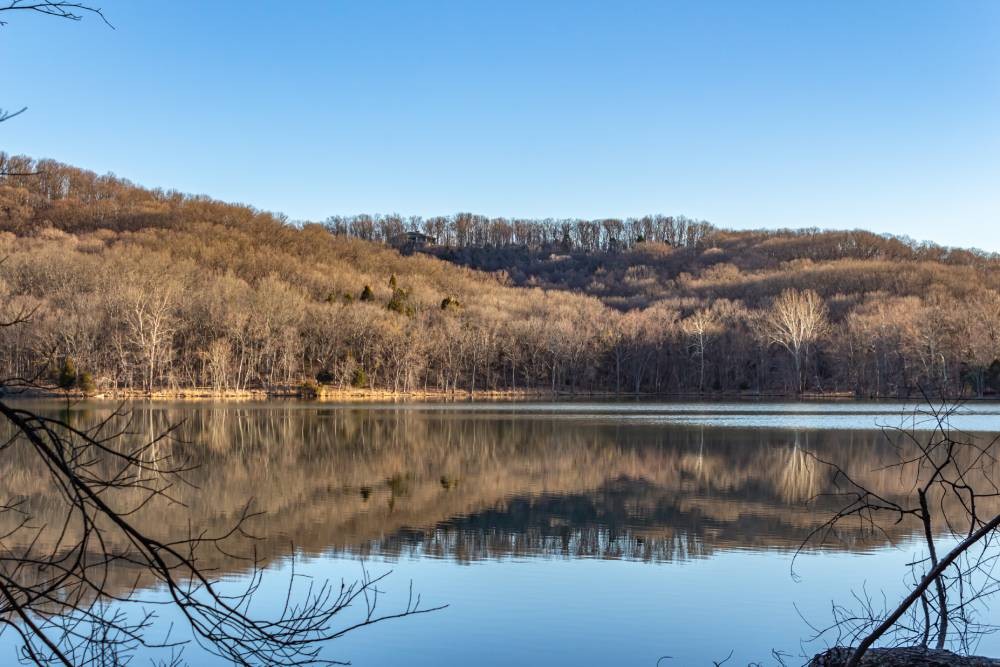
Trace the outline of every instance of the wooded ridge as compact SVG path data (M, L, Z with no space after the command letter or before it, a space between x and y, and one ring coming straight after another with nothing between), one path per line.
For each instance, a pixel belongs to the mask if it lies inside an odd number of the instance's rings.
M464 214L428 219L379 216L332 217L322 223L295 223L253 207L143 187L58 163L1 153L0 210L0 291L6 318L31 312L30 322L0 330L0 371L9 377L33 377L43 368L45 381L82 392L151 391L203 386L219 392L292 386L451 391L542 389L555 392L850 392L860 396L907 396L922 388L951 395L988 396L1000 391L1000 261L994 254L922 244L862 231L730 231L681 217L654 216L624 220L510 220ZM415 245L399 239L411 229L428 235Z

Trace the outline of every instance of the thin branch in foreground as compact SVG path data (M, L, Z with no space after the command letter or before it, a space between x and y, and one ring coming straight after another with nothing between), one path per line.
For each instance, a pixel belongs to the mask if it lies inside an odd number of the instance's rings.
M0 6L0 12L19 11L34 12L71 21L81 21L85 14L97 15L109 28L115 29L101 9L85 3L77 2L66 2L59 0L8 0L7 4ZM7 22L0 20L0 26L6 26Z
M925 394L928 408L914 410L908 421L912 427L884 427L899 459L884 470L896 468L909 483L909 496L902 500L889 499L836 464L814 457L826 466L846 503L829 519L807 536L795 556L808 544L824 543L844 519L857 519L864 528L888 536L884 524L916 521L924 552L910 563L912 579L908 593L898 603L875 604L866 590L854 594L853 606L831 605L833 624L815 630L814 640L832 634L836 648L823 654L841 662L822 662L819 655L813 664L842 664L857 667L876 643L891 647L916 647L927 652L933 639L934 650L942 651L948 646L967 651L994 628L976 621L976 608L1000 590L1000 581L993 573L1000 558L998 484L1000 469L996 449L1000 436L984 442L953 427L951 421L961 408L960 403L935 405ZM919 430L929 423L930 431Z

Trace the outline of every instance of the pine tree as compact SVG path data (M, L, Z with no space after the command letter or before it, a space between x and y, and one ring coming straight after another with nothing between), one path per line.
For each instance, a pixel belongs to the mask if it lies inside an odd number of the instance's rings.
M61 389L68 390L76 386L77 382L77 371L74 360L68 357L64 360L59 370L58 377L58 385Z
M92 374L87 371L83 371L78 375L76 384L83 394L89 396L96 393L96 384Z

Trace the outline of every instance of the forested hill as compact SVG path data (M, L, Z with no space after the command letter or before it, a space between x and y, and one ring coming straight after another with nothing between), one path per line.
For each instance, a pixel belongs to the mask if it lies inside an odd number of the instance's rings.
M882 291L895 296L924 295L938 287L960 295L982 279L995 289L1000 283L1000 261L982 252L913 243L864 231L785 230L775 232L713 230L695 247L640 243L625 251L597 252L540 252L525 248L486 248L440 249L437 255L463 265L487 271L504 270L514 284L575 290L600 297L604 302L626 310L666 299L683 306L688 299L725 298L759 304L788 288L813 289L825 296L855 304L866 293Z
M962 283L984 271L995 288L1000 277L1000 257L977 250L950 248L862 231L780 230L729 231L680 216L651 216L629 219L583 220L515 220L460 214L446 218L404 219L394 216L362 216L330 218L323 224L336 234L387 242L407 228L417 229L439 240L421 251L465 266L491 272L502 272L513 284L571 290L591 294L624 310L643 307L657 301L711 298L740 299L756 305L788 288L810 288L830 297L884 290L896 295L924 295L934 284L962 292Z
M51 381L91 391L148 391L204 386L221 391L318 383L337 388L366 387L398 391L547 389L562 392L851 392L864 396L908 395L922 388L953 394L990 395L1000 387L1000 260L984 253L922 245L862 232L733 232L677 216L595 221L505 220L464 214L430 219L360 216L299 225L246 206L155 190L60 164L0 154L0 291L7 318L30 311L30 321L0 330L0 370L10 376L30 376L43 369ZM402 255L385 242L412 228L430 234L438 242Z

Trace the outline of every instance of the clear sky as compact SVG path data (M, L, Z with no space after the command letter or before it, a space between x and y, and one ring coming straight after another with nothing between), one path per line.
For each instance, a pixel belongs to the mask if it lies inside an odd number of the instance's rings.
M1000 251L1000 1L768 2L304 2L97 0L117 29L89 19L80 24L17 14L0 31L0 107L30 110L0 127L0 150L51 158L140 182L247 203L301 220L361 212L433 215L469 210L490 215L545 217L629 216L657 212L702 218L724 227L857 227Z

